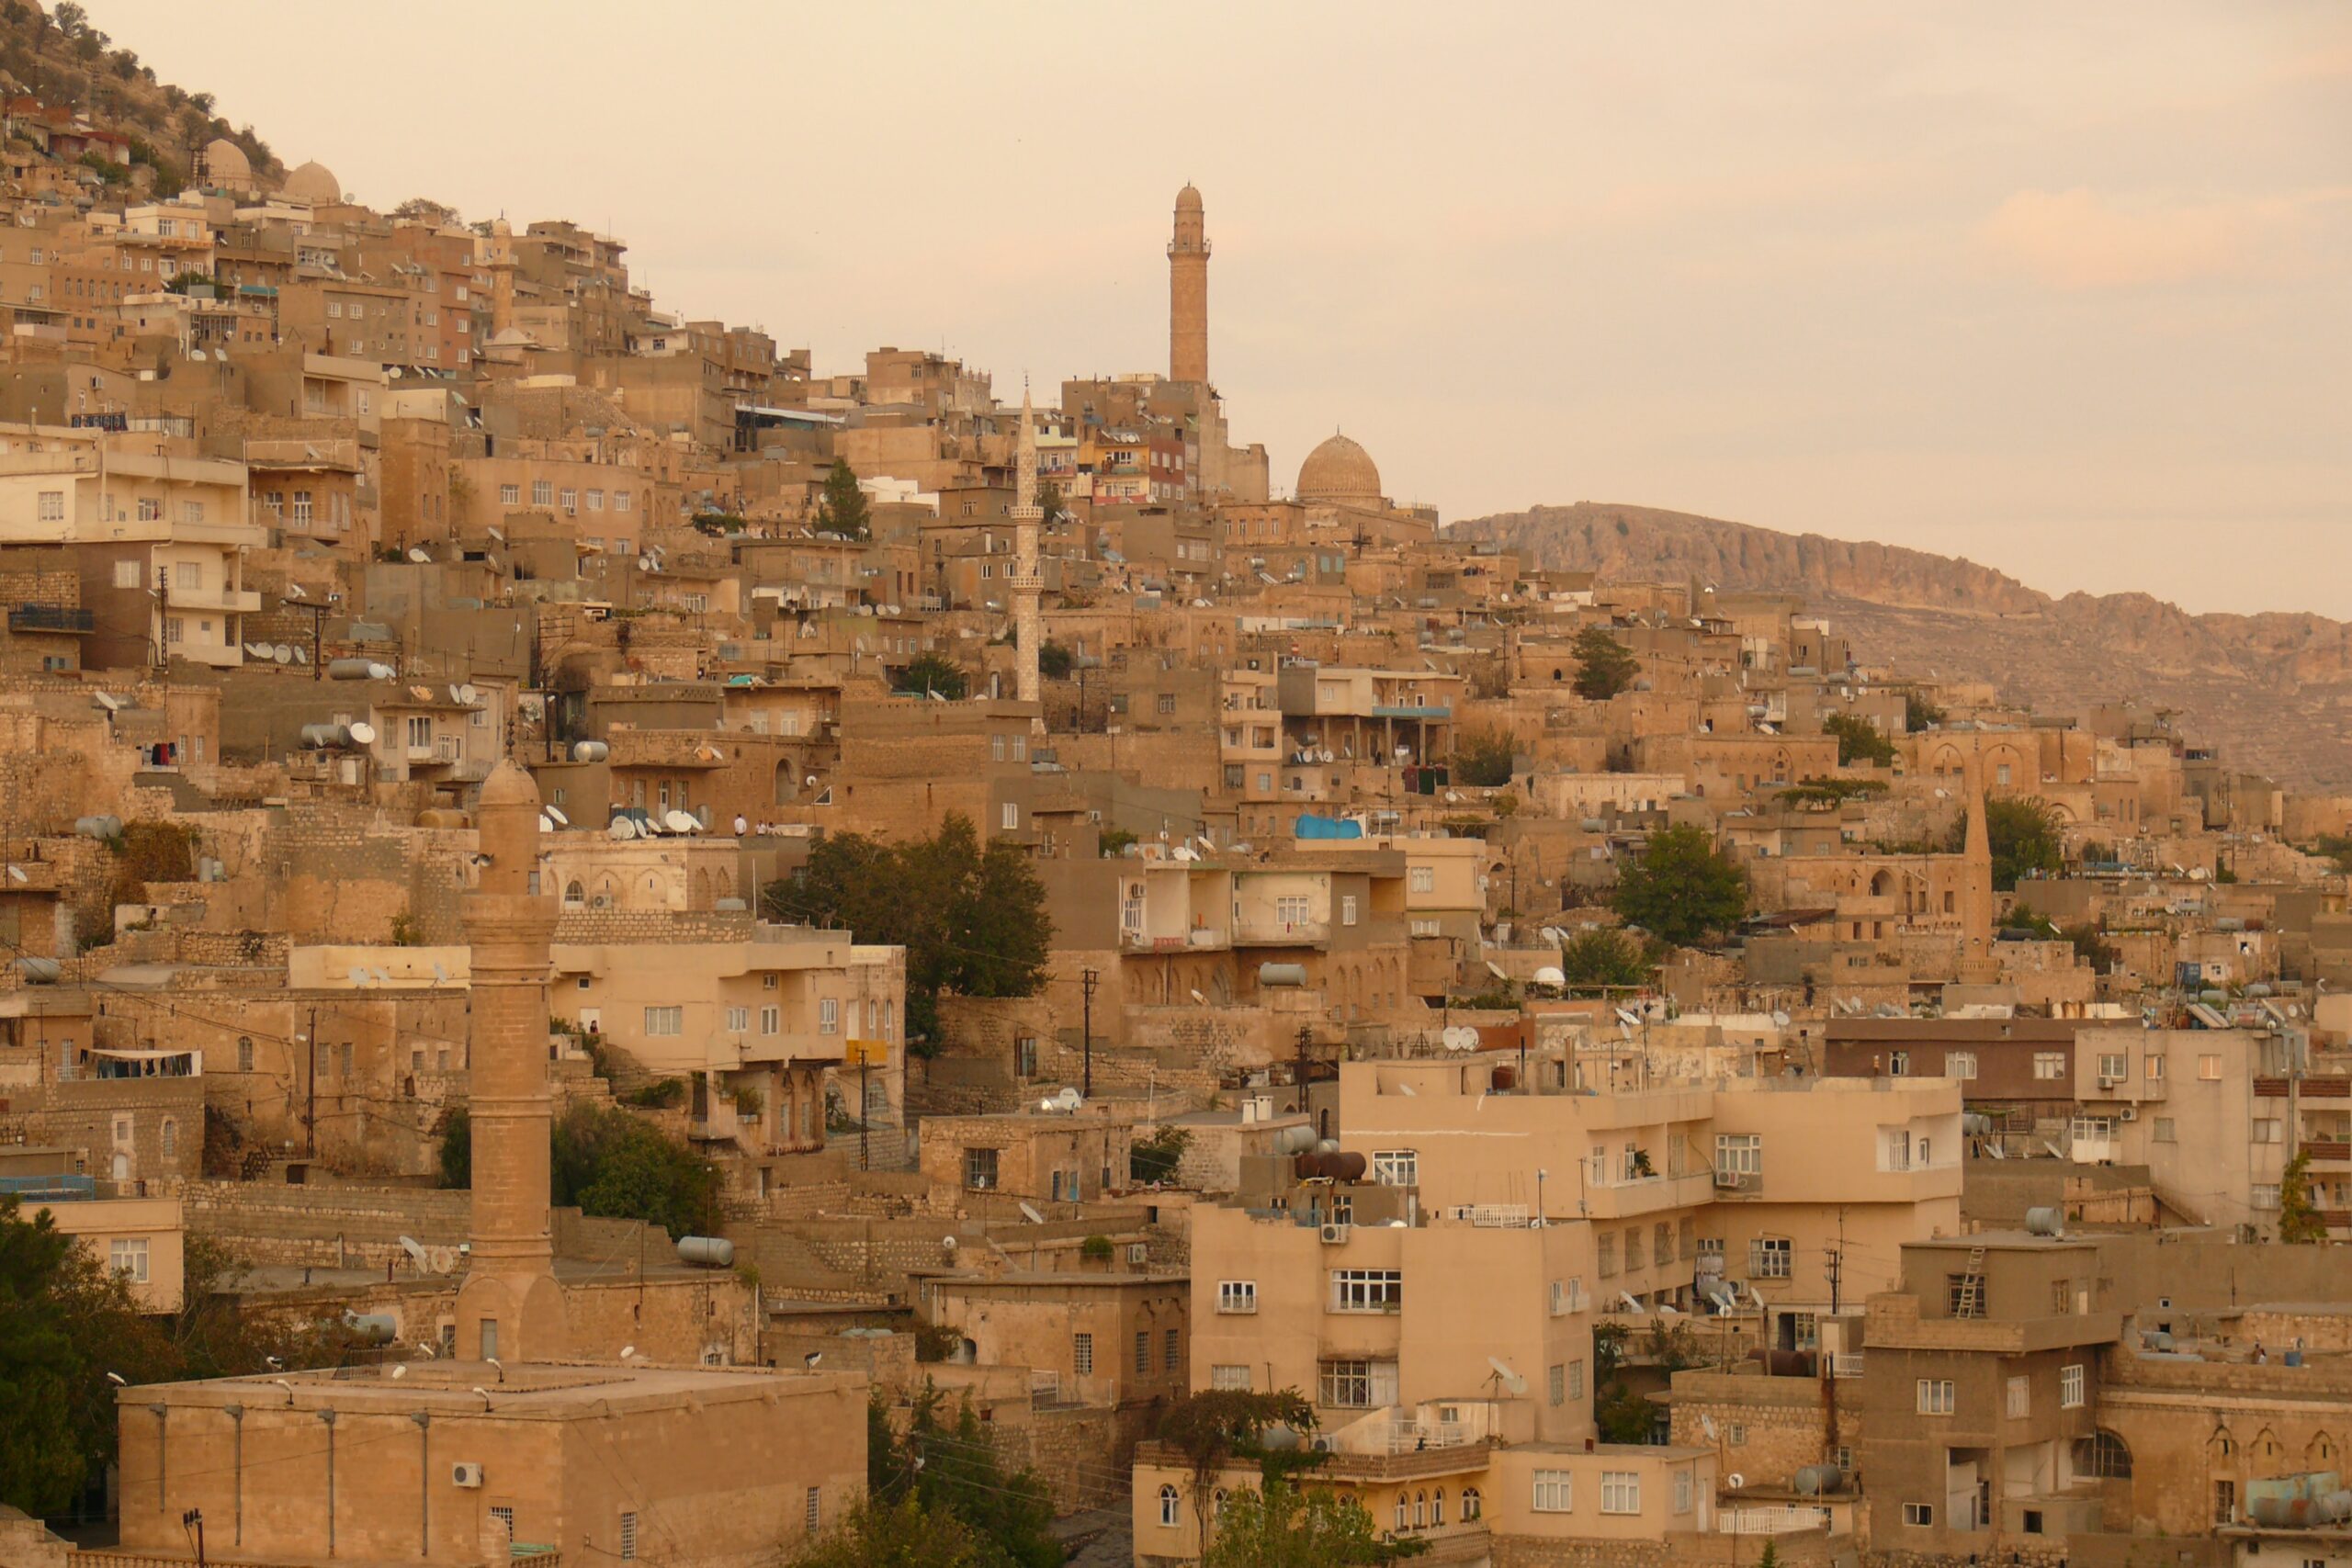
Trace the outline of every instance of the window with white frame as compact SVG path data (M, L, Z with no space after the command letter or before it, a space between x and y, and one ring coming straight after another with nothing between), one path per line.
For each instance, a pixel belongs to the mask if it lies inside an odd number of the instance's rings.
M1398 1367L1396 1361L1338 1358L1319 1362L1317 1382L1318 1403L1326 1407L1347 1409L1379 1409L1395 1404L1398 1397Z
M1401 1309L1401 1271L1393 1269L1333 1269L1330 1274L1330 1311L1337 1313L1390 1313Z
M1566 1399L1566 1368L1565 1363L1555 1363L1548 1368L1548 1403L1555 1407L1565 1404Z
M1395 1187L1418 1187L1418 1151L1408 1150L1375 1151L1371 1157L1371 1172L1375 1184Z
M1792 1277L1793 1240L1787 1237L1754 1237L1749 1242L1749 1275L1751 1279L1785 1280Z
M2098 1072L2100 1078L2111 1083L2120 1083L2127 1076L2128 1055L2124 1053L2100 1053L2098 1061Z
M678 1005L647 1006L643 1012L643 1032L649 1036L676 1036L683 1032L683 1007Z
M1355 926L1358 921L1358 900L1355 895L1343 895L1340 901L1341 907L1341 925L1346 926Z
M116 1273L128 1277L130 1282L143 1284L150 1281L150 1242L146 1237L134 1238L115 1238L109 1241L109 1266Z
M1433 866L1413 866L1408 869L1408 890L1413 893L1433 893L1435 875Z
M42 491L38 493L37 509L38 520L45 522L63 521L64 515L64 492L61 491Z
M1305 925L1309 921L1311 914L1311 900L1306 895L1285 895L1276 897L1275 918L1277 921L1286 926Z
M1717 1134L1715 1168L1718 1175L1739 1176L1760 1175L1760 1134Z
M2036 1052L2033 1056L2033 1076L2037 1080L2047 1081L2062 1080L2066 1075L2067 1058L2064 1052Z
M1978 1077L1977 1056L1972 1051L1947 1051L1944 1061L1944 1077L1958 1080L1973 1080Z
M819 1001L819 1033L823 1034L833 1034L839 1032L839 1003L837 998L824 998Z
M1916 1409L1918 1414L1946 1416L1953 1414L1956 1408L1955 1383L1951 1380L1918 1379L1916 1390Z
M2026 1376L2013 1376L2007 1379L2005 1405L2007 1416L2011 1419L2025 1419L2030 1415L2030 1379Z
M2166 1057L2160 1054L2150 1053L2143 1057L2143 1076L2151 1083L2165 1081L2166 1075Z
M1213 1390L1247 1392L1252 1388L1251 1369L1248 1364L1216 1364L1211 1367L1210 1386Z
M1933 1526L1935 1515L1934 1505L1926 1503L1905 1502L1903 1506L1903 1522L1907 1526L1928 1528Z
M1220 1280L1218 1287L1218 1312L1225 1314L1250 1314L1257 1311L1256 1281L1245 1280Z
M1640 1472L1604 1471L1601 1476L1601 1512L1605 1515L1635 1515L1641 1512Z
M1693 1477L1689 1470L1678 1470L1674 1475L1673 1500L1673 1511L1677 1516L1690 1513L1693 1504Z
M2062 1408L2080 1408L2086 1402L2086 1366L2078 1363L2066 1365L2061 1368L2060 1389L2061 1393L2060 1403Z
M750 1010L748 1007L729 1005L726 1010L726 1030L731 1032L740 1033L748 1032L750 1028Z
M1538 1469L1532 1472L1532 1492L1531 1506L1533 1512L1567 1513L1573 1511L1573 1472Z
M781 1033L781 1006L770 1004L762 1007L760 1014L760 1032L765 1036L775 1036Z

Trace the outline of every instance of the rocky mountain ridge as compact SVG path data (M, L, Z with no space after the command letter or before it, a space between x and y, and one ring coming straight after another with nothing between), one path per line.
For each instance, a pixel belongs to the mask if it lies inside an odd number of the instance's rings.
M2352 625L2312 614L2194 615L2144 593L2045 595L1987 566L1900 547L1800 535L1647 507L1581 502L1464 521L1447 528L1449 538L1505 542L1542 566L1652 580L1694 578L1724 590L1800 592L1850 635L1865 660L1913 674L1989 681L2009 700L2052 714L2075 713L2101 702L2134 700L2174 710L2190 738L2220 746L2228 758L2298 789L2352 789Z

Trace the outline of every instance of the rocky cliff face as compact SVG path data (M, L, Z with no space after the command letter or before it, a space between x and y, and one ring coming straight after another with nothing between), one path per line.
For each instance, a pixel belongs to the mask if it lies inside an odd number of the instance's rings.
M1801 592L1852 638L1865 659L1912 674L1990 681L2011 700L2046 713L2071 713L2100 702L2133 700L2175 710L2188 735L2219 745L2233 761L2298 788L2352 789L2352 625L2306 614L2195 615L2143 593L2044 595L1988 567L1907 548L1799 535L1643 507L1585 502L1464 521L1448 530L1449 536L1509 543L1543 566L1645 579L1697 579L1726 590Z

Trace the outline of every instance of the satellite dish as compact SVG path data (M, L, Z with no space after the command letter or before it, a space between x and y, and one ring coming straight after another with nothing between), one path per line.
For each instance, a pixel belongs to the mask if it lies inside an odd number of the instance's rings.
M289 664L292 660L293 651L290 645L279 644L274 646L271 651L271 657L275 662L281 664Z
M255 659L267 659L270 655L270 646L265 642L246 641L243 646L247 655Z
M299 645L295 645L293 649L294 657L296 664L306 665L310 663L310 655L307 649Z
M696 818L682 810L673 810L664 817L663 823L672 833L687 834L695 831L700 825Z
M413 547L407 553L407 558L412 563L427 564L432 560L429 553L420 547Z
M1528 1390L1526 1380L1511 1369L1507 1363L1490 1355L1487 1359L1495 1375L1504 1388L1514 1394L1522 1394Z
M1542 966L1535 970L1532 977L1535 984L1552 987L1562 987L1566 985L1566 978L1563 970L1554 966Z
M1727 1488L1736 1491L1745 1487L1745 1478L1742 1472L1732 1472L1724 1478Z
M1193 988L1189 991L1190 997L1196 1005L1208 1006L1208 999L1198 988Z
M355 721L348 726L348 732L353 742L361 746L372 745L377 738L375 728L366 721Z
M608 838L616 841L623 841L634 839L637 835L636 824L628 818L616 818L608 826Z
M539 829L542 833L549 833L555 831L555 824L543 809L538 819Z
M568 818L560 807L550 805L544 807L545 814L560 827L569 827Z
M1786 1029L1791 1023L1791 1016L1784 1010L1776 1010L1770 1016L1776 1028Z
M1041 1213L1026 1201L1018 1203L1019 1212L1031 1223L1041 1224L1046 1223Z
M458 688L458 701L468 705L475 705L480 700L480 694L477 688L470 683L464 683Z
M1700 1418L1700 1426L1704 1436L1711 1442L1717 1439L1719 1428L1712 1416L1702 1414Z
M202 349L189 349L188 358L194 362L203 362L207 360L208 356Z

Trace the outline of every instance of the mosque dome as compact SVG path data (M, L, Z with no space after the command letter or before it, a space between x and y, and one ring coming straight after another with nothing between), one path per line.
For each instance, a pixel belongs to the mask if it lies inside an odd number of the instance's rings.
M235 142L226 138L216 138L206 146L204 154L208 179L216 185L251 182L252 177L251 164L244 151Z
M1295 497L1302 502L1320 502L1377 507L1385 502L1379 472L1371 456L1363 446L1342 434L1336 434L1317 446L1302 463L1295 487Z
M1203 199L1200 192L1192 185L1188 183L1179 192L1176 200L1177 209L1181 211L1203 211Z
M343 187L331 171L318 162L305 162L288 175L281 192L288 199L313 205L339 204L343 197Z

